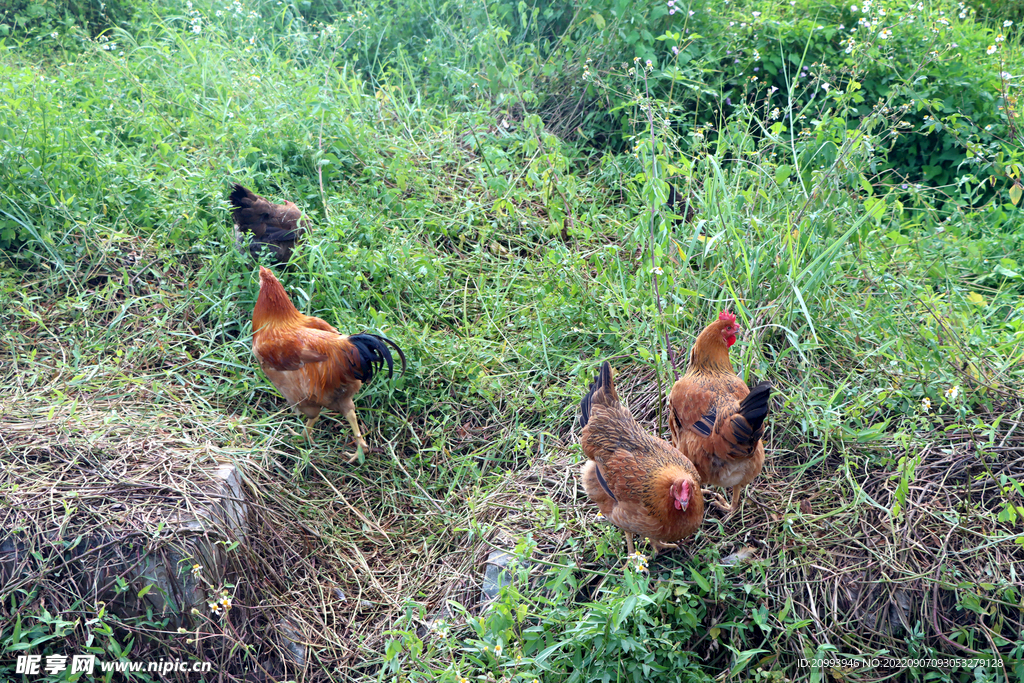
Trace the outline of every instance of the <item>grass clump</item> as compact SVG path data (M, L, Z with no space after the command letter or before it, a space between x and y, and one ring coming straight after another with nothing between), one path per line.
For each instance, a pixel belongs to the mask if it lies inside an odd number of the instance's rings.
M843 673L852 681L892 674L911 680L1003 681L1020 675L1021 438L1024 326L1020 215L1014 200L1013 84L1022 68L1018 43L1001 42L1008 87L992 90L994 63L962 66L985 82L1000 141L950 134L948 151L1002 170L945 160L941 182L905 153L917 176L902 182L892 150L935 142L926 124L901 125L915 80L886 60L881 41L843 66L782 4L773 25L791 44L759 29L755 48L821 49L815 90L733 83L710 39L623 32L654 5L634 5L626 14L474 4L396 11L371 4L320 15L296 4L166 5L65 52L42 54L27 43L0 55L0 260L3 444L13 454L12 424L66 422L99 441L106 424L134 423L146 444L168 431L209 442L243 464L258 539L233 547L234 622L204 621L180 635L157 615L105 616L102 657L126 660L166 657L219 663L219 674L240 679L261 667L273 676L333 680L704 680L724 674L751 680L819 680L824 671L800 663L829 655L863 663ZM712 512L688 549L641 569L623 567L621 534L599 523L577 484L576 407L599 362L608 357L621 373L621 396L651 431L664 435L663 396L698 330L727 306L750 333L733 351L746 380L770 378L779 390L769 425L768 460L742 512L725 521ZM275 269L298 307L342 330L383 332L407 350L409 373L363 390L358 409L376 451L358 468L343 464L348 428L322 420L313 449L250 355L251 311L258 288L252 263L233 246L226 192L234 181L304 208L314 227L287 270ZM58 592L40 567L0 591L3 662L19 653L60 654L88 643L102 606ZM883 667L870 661L894 655L979 657L982 668ZM481 601L482 574L495 549L515 557L494 603ZM741 9L699 7L701 22L724 27ZM7 501L24 472L6 457L0 487ZM659 48L652 56L622 49L639 41ZM893 86L868 85L864 73L884 73ZM680 46L678 73L659 59ZM585 61L600 39L608 60ZM301 665L287 654L297 641L305 648Z

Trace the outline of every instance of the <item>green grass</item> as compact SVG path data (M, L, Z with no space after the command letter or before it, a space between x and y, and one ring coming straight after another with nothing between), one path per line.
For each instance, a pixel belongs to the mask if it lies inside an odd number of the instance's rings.
M0 239L10 246L0 261L0 413L21 418L69 420L90 409L119 425L130 417L142 434L163 428L199 435L245 460L265 518L305 554L301 563L274 557L278 580L239 582L238 602L259 616L271 601L294 607L314 662L309 679L488 680L707 680L727 671L736 680L821 680L797 660L833 655L981 656L989 663L976 680L1000 681L1022 668L1019 568L1024 556L1020 385L1024 384L1024 224L1004 194L977 208L874 183L873 157L855 142L885 119L835 126L839 113L821 117L819 144L836 143L827 166L792 170L795 145L749 112L740 112L719 138L681 152L665 121L671 102L654 102L650 117L632 108L635 155L603 151L551 133L515 90L441 97L398 60L371 76L345 60L347 32L328 32L268 6L262 20L232 15L194 35L184 11L167 13L49 56L9 42L0 57ZM610 357L620 374L620 392L640 420L666 437L661 398L674 379L665 336L682 359L699 329L729 306L748 332L732 353L748 382L769 378L777 389L767 440L768 460L741 513L726 521L711 512L689 549L654 562L649 576L622 569L622 535L598 523L578 484L577 404L600 361ZM392 383L376 380L356 400L375 453L348 467L349 430L337 414L319 423L312 449L297 436L301 426L252 358L250 317L258 286L254 265L234 248L226 195L234 181L304 208L315 226L288 270L275 269L298 307L344 330L382 332L406 349L410 369ZM79 644L87 638L85 626L53 625L27 592L0 589L0 613ZM116 627L136 638L138 651L210 658L185 636L125 619ZM494 546L516 553L511 583L489 610L478 605L480 567ZM275 652L266 631L256 631L254 651L218 649L231 676L242 676ZM689 223L667 220L665 174L690 194L697 216ZM0 625L4 667L22 636ZM98 606L81 603L60 616L89 620ZM643 77L615 72L604 79L643 89ZM898 675L925 681L925 667L910 667ZM965 668L935 680L975 680ZM202 627L237 644L215 621ZM748 547L753 560L726 561ZM349 598L334 604L331 585Z

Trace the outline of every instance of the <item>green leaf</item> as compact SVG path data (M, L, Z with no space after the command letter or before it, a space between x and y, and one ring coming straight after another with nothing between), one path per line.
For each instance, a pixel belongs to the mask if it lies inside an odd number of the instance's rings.
M619 629L625 621L633 612L637 604L637 598L635 595L631 595L624 600L621 608L615 622L615 628Z
M751 659L756 655L767 652L767 650L759 649L755 649L736 653L736 661L730 671L730 675L735 675L746 668Z
M690 571L693 579L701 589L708 593L710 593L712 589L711 585L694 567L690 567Z
M863 204L868 216L876 221L880 221L884 215L885 207L885 202L876 198L868 198Z
M1011 279L1020 278L1021 276L1019 273L1004 266L998 263L994 268L994 273ZM1003 260L1009 260L1008 258Z
M910 244L910 240L908 238L897 231L892 231L888 233L885 236L896 244L901 246Z
M591 17L595 25L599 30L603 30L605 28L606 22L604 18L600 13L594 12Z

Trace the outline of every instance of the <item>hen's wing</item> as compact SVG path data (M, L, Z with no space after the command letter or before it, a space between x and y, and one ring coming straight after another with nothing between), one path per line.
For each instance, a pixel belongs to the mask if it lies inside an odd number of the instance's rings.
M743 458L751 456L763 432L763 424L766 417L771 388L771 383L763 382L751 392L737 376L722 375L708 380L687 376L677 381L670 393L669 422L674 444L689 457L690 453L682 448L681 444L694 442L694 438L684 438L688 433L703 443L703 450L721 457Z
M294 327L261 334L254 338L253 350L260 361L266 374L291 403L331 407L340 390L350 385L361 384L357 378L359 358L358 353L342 334L306 327Z

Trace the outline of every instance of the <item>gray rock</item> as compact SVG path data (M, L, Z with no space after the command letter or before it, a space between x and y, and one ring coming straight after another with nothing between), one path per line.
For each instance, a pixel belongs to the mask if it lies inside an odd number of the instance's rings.
M277 627L281 642L284 647L284 657L287 662L299 667L303 667L306 660L306 647L304 643L305 640L295 623L287 617L278 622Z
M509 585L511 581L509 576L510 572L505 570L516 556L504 550L492 550L485 564L485 570L482 593L480 600L484 602L492 600L499 595L501 587Z

